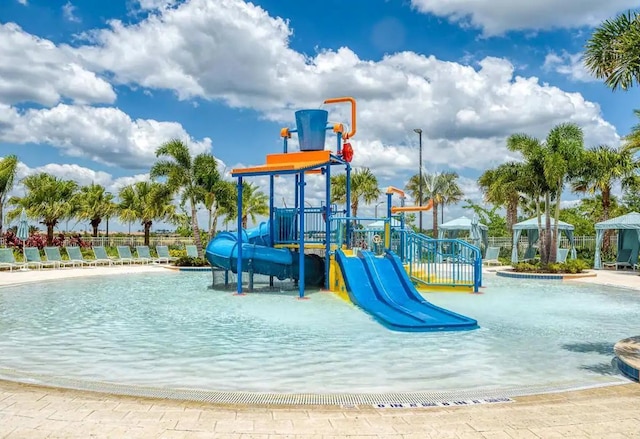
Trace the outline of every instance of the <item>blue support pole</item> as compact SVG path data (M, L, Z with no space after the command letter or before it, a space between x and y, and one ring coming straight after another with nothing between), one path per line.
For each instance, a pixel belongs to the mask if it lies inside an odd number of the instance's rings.
M347 248L351 248L351 220L350 222L351 214L351 167L349 163L347 163L346 168L346 215L347 219L346 224L346 238Z
M270 188L269 211L269 246L273 246L275 242L274 229L274 175L270 175Z
M300 178L299 174L295 174L294 207L294 215L299 215L299 210L304 208L304 204L302 204L302 208L300 208L299 196L300 188ZM294 231L290 239L295 243L296 235L296 224L294 224ZM296 222L299 228L299 221Z
M305 280L305 271L304 234L304 202L305 192L304 188L305 184L304 172L299 173L299 192L300 200L299 204L301 207L299 210L299 223L300 227L299 232L299 297L300 299L304 298Z
M284 153L288 153L288 139L289 138L285 137L283 139L283 151Z
M342 142L342 133L337 133L337 155L339 155L341 154Z
M325 210L325 243L326 247L325 256L325 289L330 290L329 276L330 278L330 266L331 244L331 211L330 207L331 195L331 164L327 164L325 174L326 179Z
M392 193L387 193L387 217L390 221L392 214L392 209L391 211L392 205Z
M404 261L405 245L405 235L404 231L405 227L405 214L406 213L402 212L400 218L400 226L401 230L399 236L400 234L400 249L399 247L400 254L399 256L402 261ZM405 199L403 196L401 199L401 207L405 207Z
M242 177L238 177L237 188L237 210L238 214L237 217L237 294L239 295L243 294L242 287L242 233L243 235L242 224L243 184Z

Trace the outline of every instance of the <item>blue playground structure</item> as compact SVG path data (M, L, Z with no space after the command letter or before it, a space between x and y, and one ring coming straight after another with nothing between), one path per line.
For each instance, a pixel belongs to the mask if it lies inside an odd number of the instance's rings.
M268 176L270 184L269 219L252 229L244 230L239 214L236 232L220 232L208 243L205 255L212 267L237 274L236 294L244 296L243 273L249 273L248 291L253 290L253 275L258 274L269 276L271 286L275 279L292 279L298 282L298 298L305 299L305 288L321 286L358 306L379 322L392 330L413 332L469 330L479 327L475 320L438 307L425 300L416 288L455 289L477 293L482 281L480 249L458 239L433 239L406 229L404 223L405 212L430 210L432 203L421 207L404 205L405 196L402 190L391 187L387 189L387 217L382 219L382 227L366 227L374 219L351 217L351 164L353 150L349 142L356 132L356 102L352 97L326 99L325 104L351 103L351 124L348 133L343 124L328 124L328 111L321 109L296 111L296 129L282 128L283 153L267 155L265 165L231 170L237 181L237 211L242 212L243 181L249 177ZM305 177L311 173L325 176L325 199L319 207L305 207ZM335 165L344 167L346 174L346 209L342 210L331 204L331 171ZM281 180L292 177L295 190L294 208L279 208L274 205L274 181L277 176ZM336 151L325 147L325 133L330 130L336 134ZM288 140L297 132L300 152L288 152ZM393 194L400 197L400 206L392 206Z

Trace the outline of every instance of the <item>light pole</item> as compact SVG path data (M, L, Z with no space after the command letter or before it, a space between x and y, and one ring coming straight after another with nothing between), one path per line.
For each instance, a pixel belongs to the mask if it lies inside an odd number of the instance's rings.
M375 212L374 214L375 218L378 218L378 212L377 214L378 206L380 205L384 203L385 203L385 201L382 201L378 202L375 206Z
M423 184L422 169L422 129L417 128L413 130L418 134L419 138L419 206L422 207L423 193L422 188ZM419 213L419 228L421 234L423 230L422 217L422 210Z

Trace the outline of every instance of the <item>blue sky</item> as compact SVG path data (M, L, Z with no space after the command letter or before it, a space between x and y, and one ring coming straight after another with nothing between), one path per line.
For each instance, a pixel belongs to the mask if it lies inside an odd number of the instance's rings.
M571 121L584 127L587 145L616 144L636 122L632 112L638 91L613 93L583 70L579 56L594 24L634 5L630 0L565 1L560 7L550 0L522 5L504 0L375 0L326 1L263 0L247 4L240 0L115 0L110 2L42 0L2 0L0 10L0 156L15 152L22 162L20 176L44 170L85 184L95 180L115 192L124 184L146 178L156 146L175 136L189 142L194 152L210 151L227 167L262 163L265 154L280 151L279 128L292 124L294 109L319 106L325 97L353 95L359 103L359 132L354 140L355 166L369 166L379 176L380 184L402 186L418 168L415 128L424 129L424 169L429 172L453 170L461 175L461 185L470 199L481 200L474 180L484 169L514 158L504 147L504 138L517 131L541 137L556 123ZM348 120L346 111L330 107L332 120ZM277 199L290 198L292 187L278 188ZM445 213L450 219L465 212L453 205ZM311 200L320 196L320 181L311 186Z

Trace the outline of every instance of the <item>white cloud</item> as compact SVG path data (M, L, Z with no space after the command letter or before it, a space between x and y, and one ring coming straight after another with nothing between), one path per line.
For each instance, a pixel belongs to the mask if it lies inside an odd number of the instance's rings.
M63 16L67 21L72 22L78 23L82 21L80 19L76 14L76 6L74 6L69 0L67 3L62 6Z
M27 5L27 0L17 0L18 2L19 3L23 5Z
M559 54L552 52L547 54L544 61L543 68L548 71L554 71L569 78L574 81L585 82L592 82L597 80L594 76L590 74L584 65L583 60L583 53L577 53L573 54L563 51Z
M111 72L118 83L173 90L182 100L194 97L223 100L230 106L257 109L268 119L291 125L294 108L316 107L325 97L351 95L358 99L358 134L354 141L357 164L375 167L383 176L410 167L415 152L407 145L415 145L413 129L419 127L424 130L424 139L431 149L424 161L481 169L508 156L503 141L513 132L525 132L542 138L554 124L568 121L578 123L586 130L588 143L617 143L619 139L613 126L603 119L599 107L578 93L569 93L531 77L516 76L513 64L506 59L489 57L480 60L477 67L444 61L410 52L397 53L376 61L364 60L348 48L321 51L311 58L289 48L289 40L292 30L284 19L271 17L260 7L237 0L192 0L171 8L162 9L134 26L112 21L109 28L93 32L90 44L71 50L93 69ZM347 106L331 106L331 120L349 121Z
M175 122L162 122L151 119L140 119L132 120L127 114L116 108L101 108L60 104L50 109L31 109L20 113L14 108L0 105L0 141L22 144L47 144L60 149L66 154L72 156L85 157L98 162L133 169L148 168L155 159L155 150L163 143L173 138L186 141L194 154L211 151L211 139L207 138L200 140L192 139L180 124Z
M0 24L0 60L0 103L11 104L23 102L34 102L45 105L54 105L64 98L70 99L76 103L113 103L117 96L110 84L92 72L80 66L69 53L63 51L50 41L30 34L22 30L18 25L12 23Z
M515 2L508 0L411 0L411 5L421 12L433 14L437 16L444 17L465 27L481 28L485 36L499 35L511 30L543 30L555 28L575 28L583 26L593 26L623 10L636 8L637 4L634 0L612 0L604 2L600 0L569 0L562 2L551 0L525 1Z

